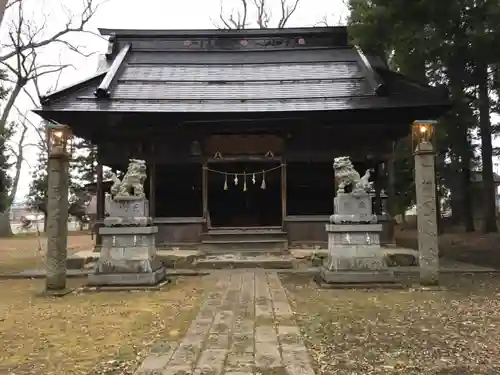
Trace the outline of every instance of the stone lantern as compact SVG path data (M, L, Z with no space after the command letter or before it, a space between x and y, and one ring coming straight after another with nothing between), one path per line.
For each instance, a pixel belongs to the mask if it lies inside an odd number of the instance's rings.
M417 210L418 247L419 253L420 277L421 283L425 285L438 285L439 267L438 234L437 223L436 200L435 163L435 151L433 143L434 139L434 126L437 121L429 120L418 120L413 122L412 129L412 141L414 153L415 165L415 179Z
M65 125L54 123L49 123L47 127L48 165L48 180L47 203L47 229L46 227L47 239L46 276L46 293L51 294L62 295L67 293L66 284L66 260L67 256L68 214L69 205L68 201L69 175L68 167L72 152L72 132L70 127Z
M49 156L65 156L70 157L73 151L72 136L72 132L70 127L66 125L50 123L47 127L48 149Z

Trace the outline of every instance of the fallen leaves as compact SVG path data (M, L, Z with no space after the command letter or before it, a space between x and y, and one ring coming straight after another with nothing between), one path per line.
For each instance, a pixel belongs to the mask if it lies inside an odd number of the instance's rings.
M43 298L35 296L43 287L43 280L20 280L0 281L0 373L22 375L83 375L92 374L125 375L132 374L140 361L148 354L150 348L155 342L163 340L176 341L182 336L196 313L204 291L212 286L212 282L204 278L202 282L200 276L177 280L159 292L128 293L124 292L100 293L74 293L63 298ZM72 288L79 282L71 278Z
M4 238L0 239L0 274L5 274L23 271L29 269L43 268L45 260L45 250L47 239L43 236L38 238L34 236L16 236L9 238ZM83 250L89 250L93 248L95 242L91 238L91 236L84 233L74 233L68 237L68 254ZM42 251L39 250L41 245Z
M500 302L496 294L500 291L500 275L477 274L473 276L449 275L442 280L446 287L444 291L412 292L408 290L373 291L351 290L320 290L306 277L295 275L282 277L309 350L316 364L317 374L428 374L500 374L500 344L499 340Z

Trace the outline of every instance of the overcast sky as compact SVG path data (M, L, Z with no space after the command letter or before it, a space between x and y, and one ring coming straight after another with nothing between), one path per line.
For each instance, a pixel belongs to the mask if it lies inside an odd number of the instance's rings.
M219 17L221 5L219 0L109 0L103 3L87 28L96 31L98 27L107 28L163 29L200 29L213 28ZM24 0L25 17L40 25L47 19L46 36L58 30L65 24L69 13L76 14L82 10L82 0ZM40 60L44 63L55 64L62 63L74 65L60 77L59 87L68 86L93 74L97 65L97 56L86 58L69 51L63 45L59 44L45 50ZM346 18L347 11L343 0L301 0L299 7L287 26L312 26L327 17L330 24L337 24ZM36 155L38 151L34 148L26 148L27 161L23 167L19 189L16 197L17 201L23 200L28 191L31 175L31 167L36 164ZM78 34L67 39L87 52L105 52L106 42L92 35L86 34ZM16 15L12 10L6 14L0 33L1 40L5 41L8 36L9 28ZM274 25L279 20L280 0L267 0L274 13ZM33 108L26 96L21 96L15 105L24 111ZM232 9L236 9L241 0L225 0L223 4L228 15ZM54 85L55 77L51 76L41 82L42 94ZM37 135L31 130L29 136L30 142L36 142ZM40 121L35 114L29 117L33 122ZM16 116L17 111L13 111L11 120Z
M220 0L106 0L87 28L97 32L97 28L174 29L194 29L213 28L219 17L221 5ZM68 19L68 14L78 14L82 8L82 0L24 0L25 18L40 26L46 20L45 34L49 35L61 29ZM299 7L286 26L312 26L326 18L330 25L343 23L348 15L344 0L301 0ZM39 62L53 64L63 63L72 64L74 68L67 69L60 79L59 87L67 86L90 76L95 72L97 65L97 55L87 58L69 51L60 43L45 49ZM107 45L105 41L93 35L80 33L72 35L67 39L86 52L104 52ZM16 201L23 200L28 191L31 174L31 168L36 162L37 151L34 147L25 150L27 157L22 171L22 175ZM6 14L0 33L0 39L3 43L8 36L9 28L16 15L11 11ZM280 0L268 0L270 6L273 10L274 20L271 24L276 25L280 11ZM32 109L32 105L26 96L21 96L17 102L17 107L24 111ZM226 14L237 7L241 0L224 0L223 3ZM51 76L41 82L42 95L54 85L55 77ZM32 131L29 137L31 142L36 142L38 136ZM34 122L40 121L37 115L31 114L30 118ZM13 116L18 112L13 111Z

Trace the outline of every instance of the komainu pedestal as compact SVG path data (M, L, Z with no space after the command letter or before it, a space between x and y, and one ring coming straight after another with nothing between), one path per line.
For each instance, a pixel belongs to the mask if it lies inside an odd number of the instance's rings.
M164 280L166 275L165 268L156 258L156 249L155 238L158 228L152 225L152 220L149 216L148 202L140 188L136 190L137 194L132 190L132 194L128 193L130 187L137 187L138 183L126 185L128 181L142 181L141 169L134 167L129 165L129 170L122 182L116 179L114 187L115 191L121 191L109 203L108 211L109 215L104 222L104 226L100 228L99 233L102 237L102 247L99 259L94 272L89 275L89 284L96 286L153 286ZM130 174L133 178L125 179Z
M336 178L340 173L343 183L334 200L335 214L330 217L330 224L325 225L328 233L328 256L320 270L321 281L331 284L337 283L342 284L363 283L361 284L394 282L394 275L388 268L380 243L380 234L382 230L382 225L377 223L377 216L372 213L372 203L370 193L371 186L368 182L369 172L368 170L364 182L353 169L348 158L342 157L334 163ZM351 184L351 192L346 193L344 189Z

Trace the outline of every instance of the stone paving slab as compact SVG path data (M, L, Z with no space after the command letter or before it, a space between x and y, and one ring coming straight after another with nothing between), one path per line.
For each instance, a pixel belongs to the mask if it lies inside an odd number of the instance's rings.
M0 274L0 279L40 279L46 277L46 269L29 269L20 272L4 274ZM209 270L203 271L204 270L175 269L171 270L167 268L167 276L204 276L210 274ZM86 278L93 271L90 269L67 269L67 278Z
M286 293L276 272L266 272L262 270L243 270L245 271L219 272L210 276L218 279L214 290L207 294L197 316L192 322L185 336L178 344L150 354L134 375L158 374L165 375L256 375L272 369L280 369L289 375L314 375L313 367L287 299Z
M500 272L498 269L461 262L449 259L440 259L440 273L495 273ZM6 274L0 274L0 280L5 279L30 279L45 278L46 274L45 269L29 269L21 272ZM202 276L211 273L223 274L234 271L224 270L206 270L200 269L196 270L186 269L167 269L168 276ZM311 267L309 268L283 269L276 271L281 273L316 274L320 268L316 267ZM93 270L85 269L68 269L67 274L67 278L85 278ZM413 274L419 272L419 266L401 267L394 266L389 268L396 273L408 273ZM237 272L250 272L255 269L246 270L242 269ZM246 292L249 293L254 293L254 289ZM262 270L254 270L259 272ZM305 253L307 251L301 251ZM270 291L266 293L272 293Z

